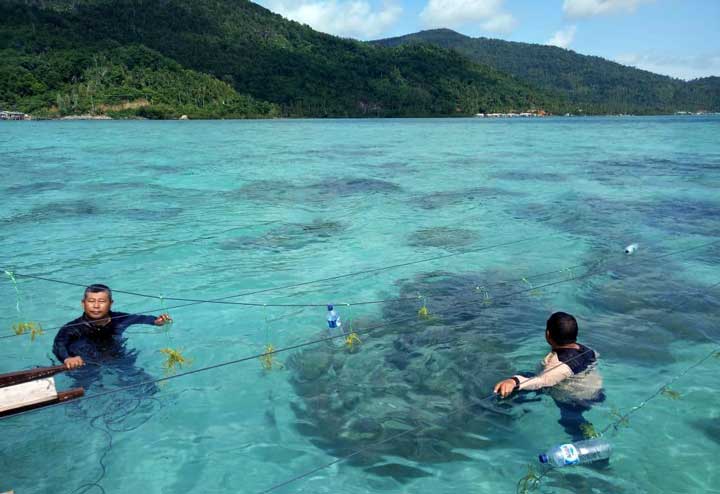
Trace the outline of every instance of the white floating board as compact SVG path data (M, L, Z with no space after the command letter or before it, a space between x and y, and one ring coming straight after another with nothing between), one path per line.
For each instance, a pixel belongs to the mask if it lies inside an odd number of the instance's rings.
M24 407L57 399L58 395L56 390L54 378L50 377L11 386L0 388L0 412Z

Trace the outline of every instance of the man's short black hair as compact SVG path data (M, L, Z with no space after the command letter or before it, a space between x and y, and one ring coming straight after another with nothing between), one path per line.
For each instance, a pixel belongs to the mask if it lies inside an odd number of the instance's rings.
M111 289L107 286L103 284L92 284L85 288L84 297L85 299L89 293L107 293L110 301L112 301L112 293Z
M562 312L554 312L547 321L546 327L552 340L559 345L563 345L573 343L577 340L578 328L577 321L572 315Z

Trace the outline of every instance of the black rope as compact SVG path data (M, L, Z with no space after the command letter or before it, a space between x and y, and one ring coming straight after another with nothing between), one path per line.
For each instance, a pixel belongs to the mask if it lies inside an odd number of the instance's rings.
M258 492L257 494L267 494L331 466L345 461L351 458L410 433L415 432L421 432L427 425L421 424L410 429L400 432L382 440L357 450L347 455L311 469L279 483L275 484L268 488ZM689 372L702 364L714 355L720 349L719 345L698 361L694 363L675 376L652 394L625 414L621 416L615 421L609 424L600 432L600 436L605 435L610 428L617 430L619 424L626 421L634 413L641 409L650 401L659 395L673 383ZM441 420L445 420L458 412L496 396L494 392L493 393L463 407L459 407L445 415ZM556 368L593 351L589 349L584 352L554 366L531 378L527 382L537 379ZM554 469L550 467L536 479L538 483ZM720 282L708 287L705 292L720 285ZM436 421L428 425L438 425ZM669 307L668 311L674 307Z
M192 302L196 304L205 303L220 303L226 300L279 290L299 287L322 282L333 281L344 278L373 273L428 262L484 251L539 239L544 237L537 236L529 238L507 242L465 251L447 254L396 264L333 276L325 278L276 287L272 287L244 293L230 295L215 299L199 299L175 297L166 297L124 290L113 289L114 292L151 299L184 302ZM60 280L34 275L17 273L13 272L14 276L86 288L88 284ZM238 304L245 305L263 306L267 304ZM294 307L299 305L281 305Z
M669 386L692 370L699 366L713 356L720 348L720 346L716 347L701 359L690 366L686 368L663 385L637 405L633 407L626 413L622 415L615 421L609 424L601 430L600 435L603 435L608 432L611 428L618 429L619 424L626 422L630 416L641 409L650 401L666 390Z
M82 397L71 401L57 403L40 408L28 410L17 414L0 417L0 421L10 418L28 414L66 404L89 400L138 387L158 383L228 366L251 360L258 359L264 356L277 354L333 340L337 338L345 337L345 335L334 335L292 345L267 352L260 353L184 372L152 380L145 381ZM564 279L509 293L496 297L501 299L543 288L573 281L591 276L596 273L591 272L569 279ZM382 328L398 324L417 320L417 316L393 320L378 324L365 329L354 331L359 335L366 335ZM475 301L453 306L448 310L454 310L476 303ZM488 307L481 307L482 310Z
M141 386L167 381L251 360L260 358L264 356L273 355L344 337L346 336L342 334L312 340L265 352L188 371L152 380L145 381L91 395L87 395L71 401L75 403L82 401L89 400ZM603 271L599 270L589 271L583 275L555 281L539 285L525 289L503 294L495 299L504 299L517 295L590 277ZM378 324L362 330L353 331L359 335L369 334L379 329L393 325L417 320L417 316L413 316ZM0 417L0 421L11 417L15 417L63 405L68 402L57 403L40 408L28 410L17 414ZM462 304L457 304L447 310L454 310L477 303L474 301ZM666 257L673 253L655 257L657 258ZM686 252L692 249L686 249L681 252ZM484 310L489 307L479 307ZM438 314L448 313L447 311Z
M256 291L232 295L216 299L205 300L201 299L183 299L193 301L189 303L132 313L114 317L118 319L134 315L147 314L192 306L205 303L214 303L245 306L262 307L315 307L328 305L327 303L319 304L273 304L257 303L227 302L228 299L278 290L292 288L346 277L355 276L390 269L395 267L424 262L450 256L491 249L508 245L532 240L538 237L485 247L481 249L420 260L398 265L389 266L340 275L330 278L309 281L296 284L269 288ZM416 297L402 297L373 301L339 304L337 305L364 305L385 303L394 301L418 299ZM75 286L86 287L87 285L67 281L50 279L37 276L11 273L15 276L19 276ZM113 290L114 292L148 297L161 300L179 300L152 295L146 295L128 291ZM0 339L22 336L21 334L0 335ZM42 330L46 332L58 330L66 326L59 326ZM67 327L82 326L85 322L66 325ZM562 268L545 274L563 271L568 268Z
M87 397L88 399L106 395L128 389L160 382L173 378L177 378L239 362L261 357L268 354L273 354L291 350L319 342L331 340L340 336L334 336L312 341L277 350L211 366L160 379L143 382ZM306 477L318 471L351 458L371 449L413 432L420 430L428 425L421 424L413 428L400 432L373 444L355 451L350 454L319 466L260 492L267 493ZM715 354L716 350L714 350L700 360L677 375L640 404L621 417L615 422L608 425L601 434L605 433L613 426L617 428L617 424L625 420L633 413L637 411L667 388L670 384L701 364ZM595 273L590 272L581 276L549 283L501 296L500 298L505 298L514 295L591 276ZM88 488L97 487L104 493L103 489L98 482L103 478L105 471L103 460L109 450L109 447L103 454L100 461L102 472L99 480L85 484L77 489L86 488L81 492L87 492ZM493 393L464 407L459 408L447 414L444 420L454 414L495 396ZM357 333L366 334L380 328L403 321L416 320L414 317L378 325ZM535 379L552 370L552 368L547 370L542 374L529 380ZM468 304L461 304L452 308L455 309ZM708 288L708 290L719 285L719 282ZM544 472L540 479L546 476L550 472ZM584 353L570 359L581 357ZM110 438L110 449L112 446L112 438ZM108 434L108 430L102 430Z
M611 428L617 430L620 423L626 422L630 415L631 415L646 405L650 401L667 389L670 385L691 370L700 365L712 356L720 348L720 344L716 339L711 337L701 330L701 332L711 343L715 343L719 345L698 362L687 368L672 378L651 395L646 398L641 402L629 410L626 414L622 415L605 427L599 434L603 435ZM701 291L701 293L707 292L719 286L720 286L720 281ZM675 308L683 304L685 302L679 302L666 309L667 312L671 312Z
M257 494L267 494L331 466L345 461L351 458L408 434L415 432L420 432L424 429L430 426L440 426L439 422L446 420L461 411L466 410L498 395L492 393L467 405L459 407L448 413L439 420L433 422L427 421L428 424L420 424L410 429L405 430L392 435L384 439L354 451L345 456L337 458L330 462L318 466L279 483L275 484L268 488L261 491L257 491ZM530 382L541 377L547 373L562 365L564 365L593 351L589 349L569 359L564 363L560 363L525 381Z
M202 300L198 299L186 299L195 301L189 303L137 312L114 317L118 319L137 315L154 313L158 311L165 311L192 306L205 303L217 303L242 306L265 307L316 307L323 306L327 304L276 304L233 302L228 302L227 299L241 297L249 295L316 283L338 278L337 277L310 281L297 284L270 288L252 292L227 296L219 299ZM560 272L570 271L591 265L600 265L604 260L589 262L524 277L525 280L532 279ZM645 262L659 259L709 246L720 242L720 240L716 240L704 244L644 259L636 262ZM406 300L415 300L419 297L401 297L371 301L366 301L350 303L341 303L336 305L356 306L385 303ZM380 268L341 275L338 277L348 277L391 268L392 266ZM504 285L520 280L513 279L490 284L478 288L492 287ZM46 279L51 281L85 287L86 285L56 280ZM0 339L15 338L23 334L1 335ZM66 326L58 326L56 327L43 329L44 332L56 331ZM484 248L485 250L506 245L505 243ZM85 322L66 325L68 327L81 326ZM31 275L13 274L16 276L41 278ZM148 297L169 300L163 297L154 296ZM426 260L417 260L410 264L415 264ZM512 243L523 242L531 239L510 242ZM134 293L115 291L121 293Z

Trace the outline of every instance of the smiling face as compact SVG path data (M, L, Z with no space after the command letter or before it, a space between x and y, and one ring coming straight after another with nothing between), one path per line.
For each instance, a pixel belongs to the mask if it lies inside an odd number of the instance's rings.
M109 314L112 304L112 300L110 294L104 291L98 292L90 292L86 293L84 298L82 301L82 306L85 313L89 319L97 320L106 318Z

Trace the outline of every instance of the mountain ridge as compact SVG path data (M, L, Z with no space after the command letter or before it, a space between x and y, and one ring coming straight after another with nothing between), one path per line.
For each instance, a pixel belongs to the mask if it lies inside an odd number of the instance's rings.
M7 21L0 25L0 108L15 109L50 117L105 111L119 117L175 118L184 113L192 118L389 117L465 116L486 112L544 110L553 113L669 113L680 110L720 110L719 78L708 78L686 83L556 47L469 37L450 30L434 30L368 43L321 33L246 0L6 0L0 3L0 16Z
M0 105L53 109L51 92L72 93L66 112L88 111L89 103L81 97L94 87L88 73L97 54L133 46L138 47L137 58L120 60L120 73L144 64L143 54L155 53L184 69L209 76L230 86L238 95L263 105L272 105L280 116L299 117L424 116L462 116L484 111L523 110L533 107L563 109L566 103L556 96L489 67L474 63L454 52L431 46L383 48L318 32L245 0L8 0L0 5L0 16L11 21L0 27L0 49L14 65L8 69L22 72L36 91L32 94L18 94L20 88L0 93ZM138 89L132 85L137 78L131 77L123 80L129 91ZM37 71L38 60L50 66L46 71ZM163 99L170 107L176 91ZM70 64L58 59L68 57ZM220 106L224 98L215 98ZM200 99L199 110L205 108Z
M720 90L720 85L713 77L686 81L628 66L593 55L584 55L567 49L546 45L502 40L482 37L475 38L444 28L423 31L396 37L370 41L374 45L390 47L426 43L457 51L476 62L485 64L546 90L558 91L574 105L583 105L585 110L594 113L666 113L684 110L720 111L717 101ZM701 87L701 95L692 89Z

